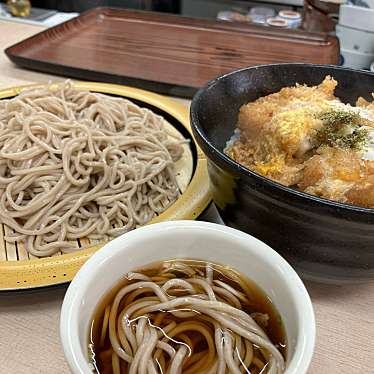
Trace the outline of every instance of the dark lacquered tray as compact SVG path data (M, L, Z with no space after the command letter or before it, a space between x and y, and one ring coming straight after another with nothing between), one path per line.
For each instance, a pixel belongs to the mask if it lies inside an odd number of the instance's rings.
M334 64L338 62L339 45L335 37L324 34L317 34L296 30L276 29L265 27L219 21L201 20L163 14L108 8L96 8L82 14L78 17L39 33L6 49L5 53L17 65L35 70L82 79L125 84L169 94L189 97L193 95L196 89L211 79L226 72L246 66L278 62L308 62Z

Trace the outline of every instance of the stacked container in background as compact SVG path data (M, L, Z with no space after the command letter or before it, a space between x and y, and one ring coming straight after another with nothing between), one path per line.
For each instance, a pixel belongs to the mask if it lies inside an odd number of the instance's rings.
M360 6L352 5L340 5L339 22L336 28L336 35L340 38L341 53L343 60L343 66L362 69L369 69L371 64L374 62L374 0L360 0Z

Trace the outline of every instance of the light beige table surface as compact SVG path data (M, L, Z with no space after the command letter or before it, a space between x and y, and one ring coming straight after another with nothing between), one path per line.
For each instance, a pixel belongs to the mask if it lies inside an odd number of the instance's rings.
M374 373L374 283L354 286L326 286L306 283L314 305L317 323L317 343L314 357L310 370L310 374L349 374ZM64 289L51 289L41 293L27 294L0 295L0 374L32 374L36 373L57 374L69 373L61 349L58 330L60 309L65 291ZM0 25L0 88L34 82L46 82L51 79L62 79L47 75L28 71L17 68L10 63L2 51L6 47L41 30L39 27L2 21Z

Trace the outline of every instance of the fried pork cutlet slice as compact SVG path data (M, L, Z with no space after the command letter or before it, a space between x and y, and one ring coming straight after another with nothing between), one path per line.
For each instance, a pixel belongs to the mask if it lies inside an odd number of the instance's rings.
M241 136L247 141L253 142L256 140L265 124L269 123L272 118L275 114L284 110L284 108L294 104L294 107L309 105L310 102L322 102L326 100L335 100L334 92L337 82L328 75L322 83L317 86L309 87L305 85L296 85L296 87L287 87L282 89L278 92L258 99L241 107L239 114L238 126L241 132Z
M351 149L343 149L323 146L318 149L317 154L305 162L302 176L298 184L299 190L325 198L346 203L368 207L374 207L374 161L361 159L359 154Z
M228 151L229 156L245 166L262 175L288 186L296 184L299 179L299 173L305 160L305 154L316 146L314 141L318 130L324 125L318 116L323 112L329 109L328 102L334 99L333 92L336 83L328 76L320 85L315 87L299 86L283 89L279 92L257 100L242 107L239 116L239 124L241 132L240 140Z
M244 143L239 140L233 146L226 150L227 155L240 164L261 175L269 178L284 185L289 186L295 185L299 180L299 172L302 168L302 164L295 162L286 163L286 158L284 153L273 152L266 155L266 151L264 150L259 151L245 143ZM270 143L265 143L262 144L266 147Z

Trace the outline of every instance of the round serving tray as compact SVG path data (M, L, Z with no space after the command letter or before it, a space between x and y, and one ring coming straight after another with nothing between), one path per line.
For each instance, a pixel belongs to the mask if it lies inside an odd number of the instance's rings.
M186 157L176 165L179 185L182 193L178 200L158 216L151 220L148 224L169 220L194 219L200 215L211 201L205 157L194 141L190 129L188 108L177 102L153 93L138 89L112 84L89 82L73 82L76 87L96 92L128 98L142 107L146 107L163 116L171 125L168 130L181 133L191 140L186 150ZM38 258L29 254L22 244L10 244L5 242L4 236L9 228L0 223L0 291L23 290L50 286L69 282L87 259L105 244L104 242L91 241L83 238L76 242L77 251L68 254L58 253L54 256L43 258ZM10 98L29 88L43 87L43 85L29 85L0 90L0 99ZM82 245L83 249L79 249Z

